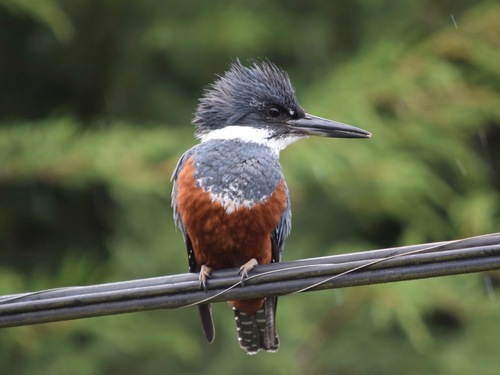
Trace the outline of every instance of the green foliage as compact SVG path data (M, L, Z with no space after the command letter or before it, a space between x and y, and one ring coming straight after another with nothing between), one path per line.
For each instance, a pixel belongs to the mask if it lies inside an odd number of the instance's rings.
M28 0L0 0L0 7L1 7L15 14L25 15L31 17L36 21L49 27L57 38L62 42L68 42L72 37L74 32L74 28L71 21L66 13L60 6L57 0L32 1Z
M500 7L494 2L455 2L452 9L444 2L356 2L242 1L229 2L159 1L72 1L20 2L4 0L0 2L0 21L11 34L0 46L1 63L0 112L0 294L6 294L64 286L90 284L187 272L187 261L180 233L175 233L170 206L170 175L181 153L194 144L191 126L187 126L203 86L224 70L232 57L251 58L266 56L289 70L306 111L365 128L374 134L371 140L308 139L283 151L282 160L292 198L294 228L285 248L284 260L464 237L498 231L500 220L500 64ZM499 274L484 275L476 274L304 294L279 299L278 326L282 346L279 353L246 357L236 343L232 313L224 304L214 305L217 337L213 345L205 344L194 308L123 315L0 330L0 363L7 374L146 374L171 373L382 374L496 374L500 311L498 295Z

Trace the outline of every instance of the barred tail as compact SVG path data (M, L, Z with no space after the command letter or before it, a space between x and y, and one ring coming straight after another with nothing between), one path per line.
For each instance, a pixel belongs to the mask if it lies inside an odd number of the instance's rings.
M279 347L279 339L276 333L275 326L276 305L277 301L277 297L271 297L266 299L261 308L253 315L246 314L238 309L233 307L237 329L238 340L241 347L249 355L255 354L261 349L270 352L276 352Z

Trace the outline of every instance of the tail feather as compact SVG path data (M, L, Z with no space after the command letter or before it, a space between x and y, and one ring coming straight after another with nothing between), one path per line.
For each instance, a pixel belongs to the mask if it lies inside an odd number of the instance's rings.
M249 354L255 354L261 349L270 352L276 352L279 347L279 339L276 333L275 327L276 297L267 298L261 308L253 315L246 314L238 309L233 307L237 329L238 340L241 348Z
M215 329L212 317L211 308L211 304L199 304L198 307L201 322L204 334L210 344L213 342L215 337Z

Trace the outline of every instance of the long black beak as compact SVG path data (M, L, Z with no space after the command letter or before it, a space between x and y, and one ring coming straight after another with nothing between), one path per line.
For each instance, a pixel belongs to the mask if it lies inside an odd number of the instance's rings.
M356 127L326 119L312 115L306 114L304 118L295 119L287 121L288 125L296 131L306 135L312 135L328 137L343 138L367 138L371 137L371 133L362 129Z

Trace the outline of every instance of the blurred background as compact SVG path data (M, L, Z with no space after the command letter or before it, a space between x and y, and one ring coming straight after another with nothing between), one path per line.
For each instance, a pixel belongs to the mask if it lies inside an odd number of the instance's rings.
M190 122L203 88L225 70L236 56L243 62L265 56L289 72L302 106L311 113L361 127L374 133L371 140L309 139L290 146L281 156L293 203L293 229L283 256L287 260L459 238L499 231L500 221L500 5L497 1L433 0L276 1L108 0L0 0L0 295L74 285L85 285L187 272L187 259L181 234L174 229L170 204L170 176L181 153L196 143ZM247 357L237 344L232 312L226 304L214 305L217 336L212 346L205 343L195 308L120 315L0 330L0 372L7 374L258 374L497 374L500 363L500 277L499 273L465 275L303 294L280 298L277 326L281 341L280 352Z

